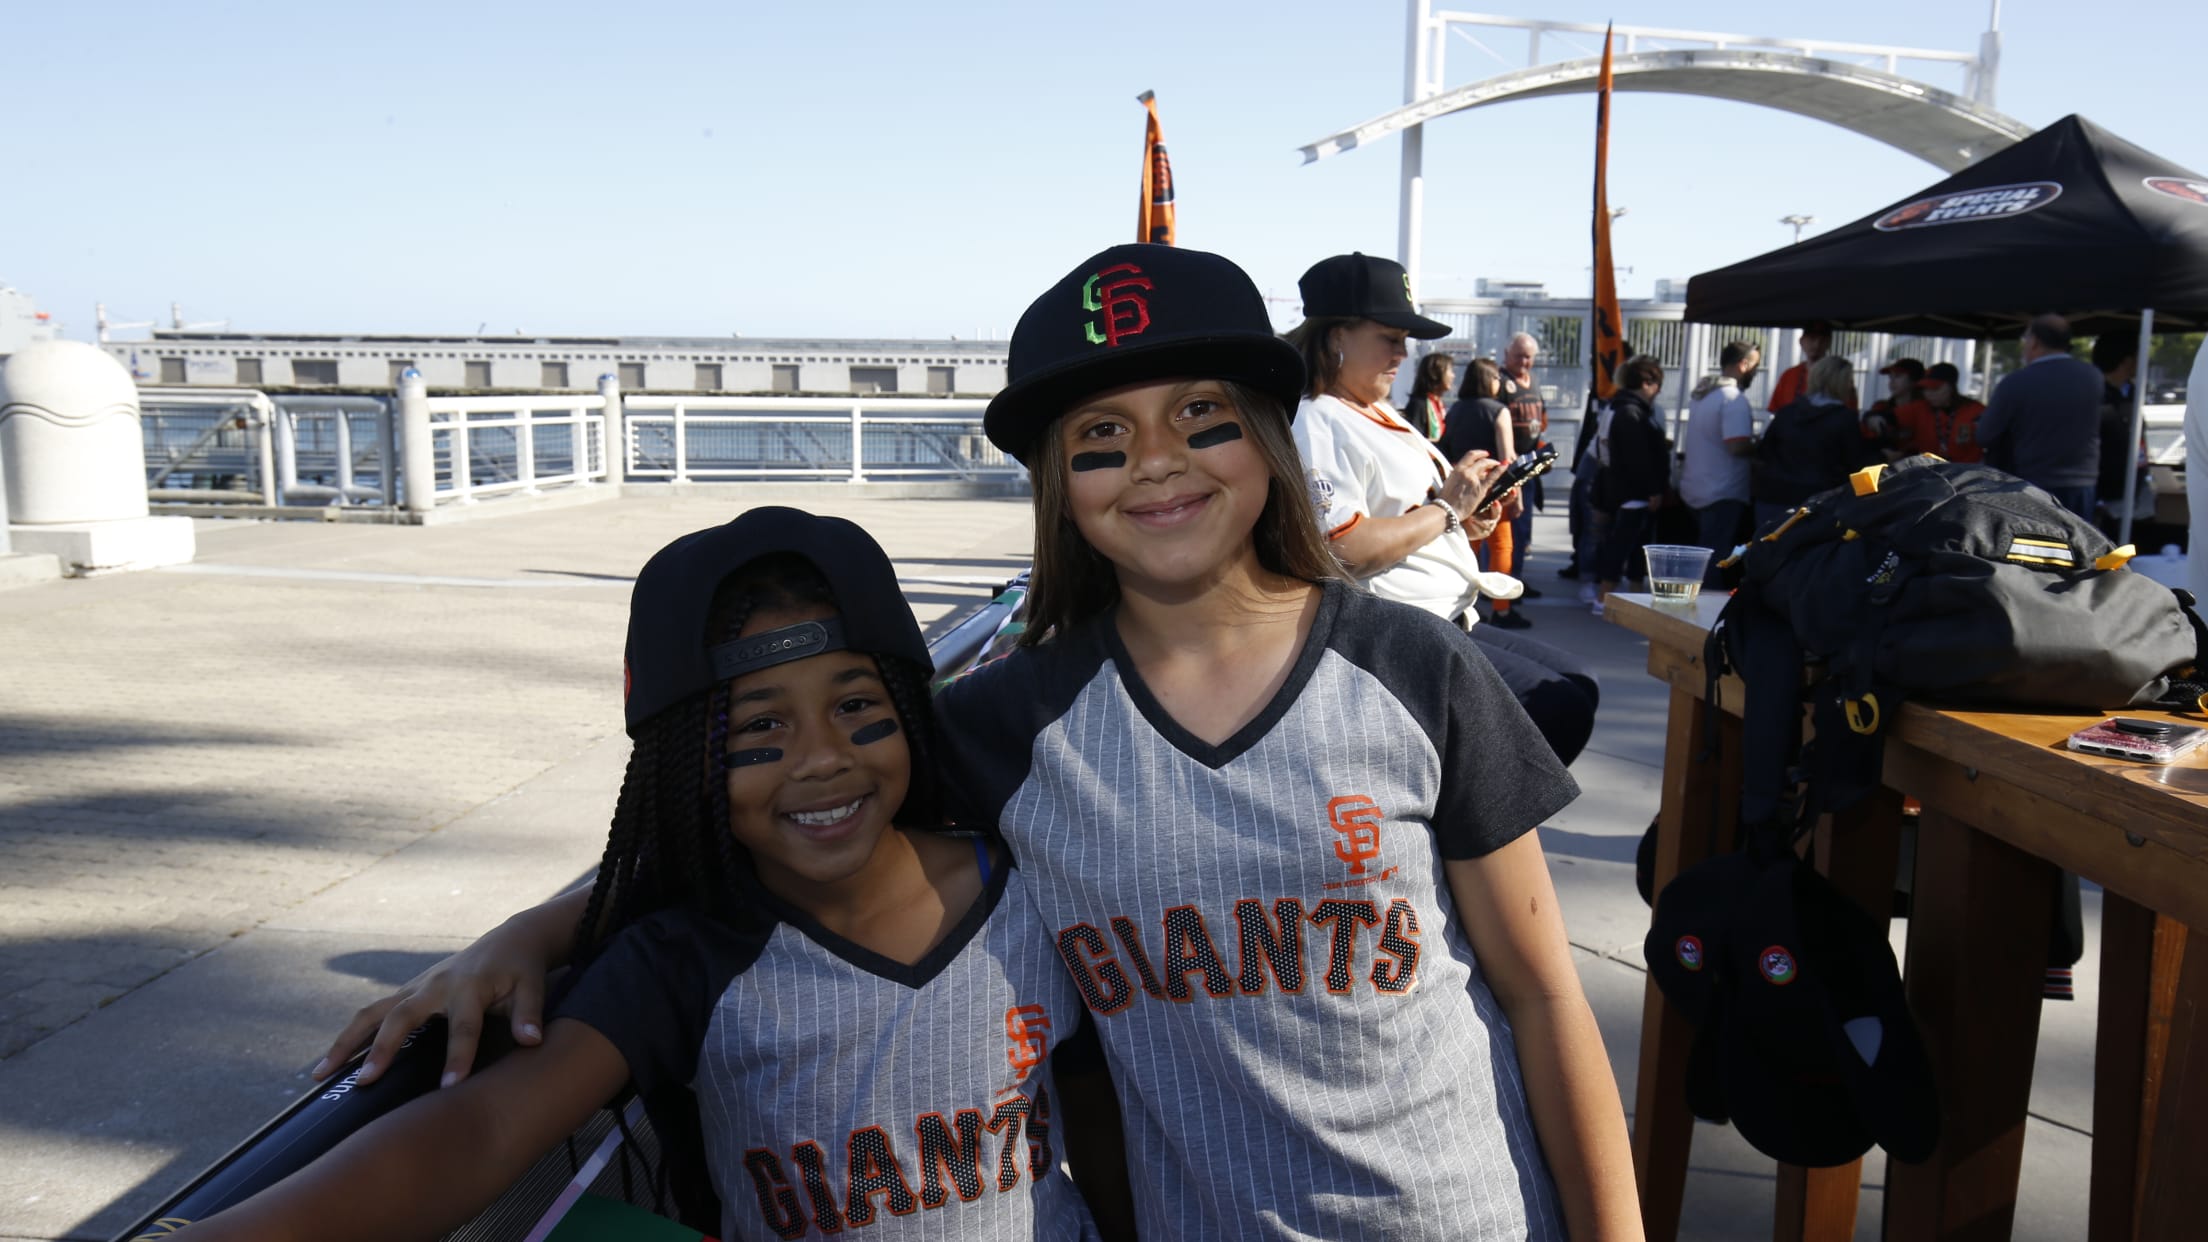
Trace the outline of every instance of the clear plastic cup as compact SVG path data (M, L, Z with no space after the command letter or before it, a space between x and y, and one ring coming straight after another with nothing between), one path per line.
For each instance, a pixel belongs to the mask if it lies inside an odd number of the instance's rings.
M1709 549L1697 546L1652 544L1645 547L1650 592L1658 604L1690 605L1696 602L1711 554Z

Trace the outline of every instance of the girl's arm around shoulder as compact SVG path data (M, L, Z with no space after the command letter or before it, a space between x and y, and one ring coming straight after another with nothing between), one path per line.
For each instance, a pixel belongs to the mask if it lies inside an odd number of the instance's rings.
M376 1121L306 1168L249 1201L185 1230L197 1242L234 1238L268 1242L322 1242L439 1236L470 1219L619 1091L630 1075L613 1043L581 1021L554 1021L541 1047L519 1050L454 1089L431 1093Z
M1579 981L1546 862L1536 834L1527 832L1485 856L1445 862L1448 883L1478 963L1512 1027L1530 1111L1573 1239L1639 1239L1642 1235L1630 1148L1620 1095L1595 1020Z
M513 916L458 953L423 972L394 993L361 1008L334 1041L313 1075L326 1078L374 1033L359 1079L364 1085L381 1077L410 1032L440 1013L448 1019L444 1085L451 1087L471 1071L485 1013L505 1008L515 1042L527 1046L540 1042L546 974L566 962L587 905L590 888L584 885Z

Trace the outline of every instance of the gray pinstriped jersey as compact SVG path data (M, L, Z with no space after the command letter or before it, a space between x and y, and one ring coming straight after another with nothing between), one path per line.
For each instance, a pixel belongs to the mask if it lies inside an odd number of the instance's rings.
M864 1238L1086 1241L1095 1237L1084 1203L1060 1167L1046 1056L1082 1020L1078 1001L1014 869L1000 870L975 908L931 955L910 967L873 954L788 909L771 929L750 936L683 912L660 912L623 931L557 1010L596 1027L621 1049L641 1092L685 1084L695 1089L709 1170L722 1203L724 1239Z
M1560 1208L1533 1131L1511 1032L1477 965L1442 877L1441 858L1483 854L1533 826L1578 792L1491 669L1462 633L1426 613L1330 585L1306 649L1274 704L1227 744L1210 747L1178 727L1143 686L1107 624L1093 625L955 684L938 700L968 812L996 815L1100 1030L1121 1099L1145 1237L1447 1239L1564 1237Z

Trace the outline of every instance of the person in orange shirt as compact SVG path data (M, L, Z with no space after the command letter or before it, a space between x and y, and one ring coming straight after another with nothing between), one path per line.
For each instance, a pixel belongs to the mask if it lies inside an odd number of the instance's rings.
M1918 387L1918 398L1895 411L1900 434L1897 457L1929 452L1955 463L1974 463L1983 460L1984 450L1976 435L1976 423L1985 405L1960 394L1957 387L1959 372L1952 364L1941 362L1928 367Z
M1767 406L1767 411L1776 413L1804 395L1806 378L1809 367L1825 356L1830 347L1833 329L1828 321L1814 320L1805 324L1798 339L1802 360L1781 373L1775 382Z

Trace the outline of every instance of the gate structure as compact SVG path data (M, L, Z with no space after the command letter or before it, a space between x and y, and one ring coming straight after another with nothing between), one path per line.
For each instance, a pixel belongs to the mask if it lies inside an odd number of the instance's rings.
M1689 94L1756 104L1823 120L1912 153L1951 173L2032 133L2031 127L1994 109L1999 50L1999 0L1993 0L1989 26L1976 53L1631 26L1615 26L1614 90ZM1410 0L1404 105L1302 147L1306 164L1402 133L1398 257L1417 285L1420 255L1423 124L1449 114L1511 100L1595 91L1604 26L1434 10L1432 0ZM1497 56L1473 31L1524 33L1528 40L1527 67L1450 89L1444 83L1444 52L1452 35ZM1951 92L1901 74L1903 64L1962 67L1964 92ZM1576 54L1567 60L1550 55L1555 47ZM1596 35L1592 54L1583 43Z

